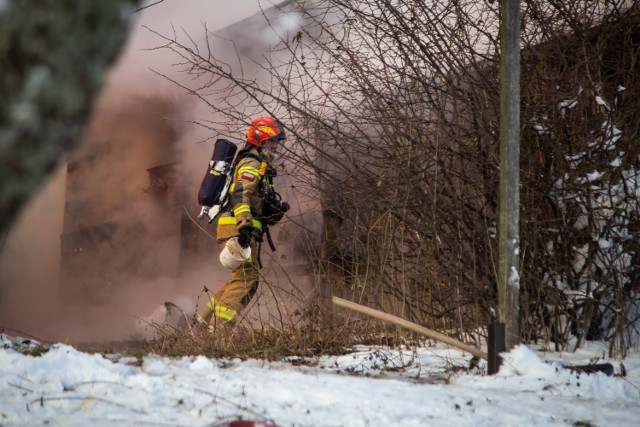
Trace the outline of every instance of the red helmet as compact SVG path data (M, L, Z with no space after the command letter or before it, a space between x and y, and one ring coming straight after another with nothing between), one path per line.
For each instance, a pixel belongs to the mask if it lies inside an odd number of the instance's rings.
M286 139L284 128L280 121L271 117L263 116L254 119L248 128L247 135L247 141L252 144L258 146L262 146L264 141L274 138L278 141Z

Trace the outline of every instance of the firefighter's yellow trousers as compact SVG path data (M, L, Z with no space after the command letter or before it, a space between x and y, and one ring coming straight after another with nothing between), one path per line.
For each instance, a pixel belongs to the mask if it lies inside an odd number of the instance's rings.
M258 251L257 244L253 238L251 244L251 256L248 261L242 264L232 271L230 280L214 293L201 313L202 318L207 322L211 324L217 323L221 321L233 324L237 321L239 311L247 305L257 290L259 278L257 263L257 259Z

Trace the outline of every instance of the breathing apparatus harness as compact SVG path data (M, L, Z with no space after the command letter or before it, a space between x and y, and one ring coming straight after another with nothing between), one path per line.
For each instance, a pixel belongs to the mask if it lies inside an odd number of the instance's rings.
M261 215L256 215L254 211L252 213L262 224L262 230L261 235L258 241L258 262L260 265L260 250L262 241L262 235L265 235L270 248L274 252L276 249L270 231L269 226L278 223L283 217L286 212L290 209L290 205L285 201L283 201L281 195L274 189L273 178L277 176L277 170L266 163L265 155L260 154L261 150L258 146L259 155L250 152L251 147L243 149L239 152L235 160L231 169L231 175L235 174L235 170L239 161L248 157L252 158L266 165L266 170L260 182L260 187L259 191L263 194L264 201ZM227 201L223 208L223 212L229 212L233 214L232 205Z

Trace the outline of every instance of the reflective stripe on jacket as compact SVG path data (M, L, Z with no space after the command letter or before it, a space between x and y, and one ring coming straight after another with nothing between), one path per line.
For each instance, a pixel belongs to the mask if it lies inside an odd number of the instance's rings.
M259 237L262 232L262 223L257 219L262 213L264 201L264 192L260 189L263 185L267 168L267 163L257 159L262 158L257 149L253 148L248 151L249 155L241 158L238 162L233 173L232 181L229 191L231 212L226 212L218 218L217 240L221 242L238 235L240 228L250 224L253 228L255 237Z

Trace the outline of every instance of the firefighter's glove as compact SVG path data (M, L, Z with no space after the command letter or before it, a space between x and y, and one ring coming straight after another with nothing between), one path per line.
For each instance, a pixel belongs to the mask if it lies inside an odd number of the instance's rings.
M238 243L239 243L241 247L246 248L250 246L251 236L253 228L252 226L248 225L243 227L239 230Z

